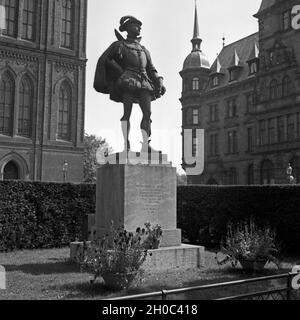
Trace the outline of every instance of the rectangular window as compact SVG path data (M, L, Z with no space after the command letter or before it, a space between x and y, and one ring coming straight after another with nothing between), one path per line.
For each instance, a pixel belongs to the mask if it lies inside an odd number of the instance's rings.
M193 91L198 91L200 87L200 85L199 78L194 78L192 82L192 85Z
M26 0L24 1L23 14L23 23L22 38L28 40L34 40L35 20L35 8L36 0Z
M229 131L227 135L228 145L228 154L233 154L237 153L238 148L237 145L237 131L233 130L235 131Z
M287 11L285 11L282 15L282 26L284 31L289 29L291 25L291 15L289 10Z
M249 66L249 74L252 75L257 73L258 71L258 65L256 61L252 62L251 62Z
M235 99L231 99L227 101L227 118L233 118L237 116L237 110L236 103L236 99L234 98Z
M198 125L199 123L199 110L197 109L193 109L193 125Z
M274 144L276 141L275 132L276 134L275 129L275 119L269 119L268 122L268 144Z
M252 93L250 94L248 94L246 98L246 112L249 113L254 112L254 94Z
M235 80L235 71L233 70L229 70L229 80L230 82Z
M72 35L73 29L72 31L73 25L73 1L69 0L63 0L62 9L61 30L61 46L65 48L71 49L73 45L73 39Z
M287 137L288 141L293 141L295 138L295 120L294 115L288 115L287 120Z
M218 105L212 105L209 107L210 113L209 121L211 122L215 122L219 120L218 109Z
M213 87L215 87L219 86L219 77L218 76L214 76L213 79Z
M247 129L248 145L248 151L251 152L254 150L254 141L253 132L253 128L249 128Z
M16 37L17 23L17 1L15 0L5 0L5 9L6 25L6 29L2 30L3 35L11 36L12 37Z
M211 135L210 136L210 156L217 156L219 151L218 148L219 150L218 141L218 134L213 134Z
M285 139L285 126L284 117L282 116L277 118L277 132L278 130L277 134L278 140L279 143L284 141Z
M265 120L261 120L260 122L259 120L259 145L265 145L266 141L265 136L266 138L266 124Z

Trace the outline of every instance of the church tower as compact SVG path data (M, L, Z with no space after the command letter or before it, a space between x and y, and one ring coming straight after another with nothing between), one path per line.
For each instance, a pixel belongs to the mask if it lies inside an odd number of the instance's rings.
M195 9L194 26L192 42L192 51L187 57L184 62L183 68L179 75L182 77L182 95L180 100L182 104L183 121L182 126L183 131L186 129L193 129L193 157L196 153L196 129L200 127L201 123L201 105L200 98L209 79L210 72L210 64L206 56L201 49L202 40L200 37L197 6L196 4ZM182 165L184 169L186 166L183 159ZM184 138L183 140L183 151L184 149Z
M2 16L6 19L1 23L0 34L0 180L7 179L62 182L65 177L68 182L81 182L83 178L83 147L85 102L86 42L87 20L87 0L0 0ZM66 177L63 172L63 168L68 170Z

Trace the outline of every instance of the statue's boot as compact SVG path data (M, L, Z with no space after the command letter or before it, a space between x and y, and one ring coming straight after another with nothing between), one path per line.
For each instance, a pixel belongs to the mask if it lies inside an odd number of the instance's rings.
M160 153L160 151L156 150L150 146L150 144L151 140L145 142L141 142L142 146L141 153L149 153L147 154L154 153Z

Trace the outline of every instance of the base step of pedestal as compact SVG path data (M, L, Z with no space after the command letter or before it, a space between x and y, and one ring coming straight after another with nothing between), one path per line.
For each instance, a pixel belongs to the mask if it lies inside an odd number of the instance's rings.
M150 271L154 272L175 269L192 269L204 267L205 263L205 248L201 246L195 246L182 244L181 246L175 247L170 247L162 248L155 250L149 250L149 254L142 268L144 270L148 272ZM76 262L76 257L82 253L83 249L83 242L75 242L70 244L70 258L72 262ZM86 243L89 245L89 242Z
M191 269L200 268L205 266L205 248L200 246L196 246L186 245L182 245L177 247L161 248L157 250L152 250L148 252L152 254L147 257L147 259L142 268L146 271L159 271L175 269Z

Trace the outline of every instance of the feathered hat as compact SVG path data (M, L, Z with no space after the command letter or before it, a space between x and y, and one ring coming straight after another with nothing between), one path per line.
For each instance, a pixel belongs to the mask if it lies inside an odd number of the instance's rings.
M130 24L135 23L140 25L141 26L142 26L142 22L136 18L132 16L126 16L122 17L120 21L120 25L119 29L121 32L126 31L126 27Z

